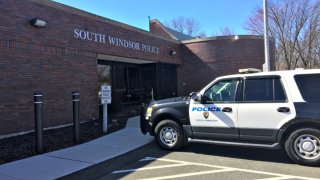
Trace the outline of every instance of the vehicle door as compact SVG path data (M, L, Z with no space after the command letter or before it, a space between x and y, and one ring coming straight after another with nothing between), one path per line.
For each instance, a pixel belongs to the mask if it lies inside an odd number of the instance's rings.
M283 83L280 76L270 76L266 77L249 77L244 79L242 95L243 100L239 105L238 113L238 117L240 136L241 140L251 140L269 142L275 142L278 131L281 125L295 117L295 111L293 103L289 101L282 84Z
M194 136L200 138L210 138L215 139L219 138L230 139L239 139L238 125L237 120L238 102L236 101L237 97L236 96L238 88L239 83L239 79L229 79L218 81L203 91L200 100L196 98L191 99L189 109L189 116L192 129Z

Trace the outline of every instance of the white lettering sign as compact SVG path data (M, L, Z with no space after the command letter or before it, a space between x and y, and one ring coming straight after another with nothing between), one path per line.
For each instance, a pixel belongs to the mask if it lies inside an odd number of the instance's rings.
M111 102L111 86L107 85L102 85L101 88L101 104L110 104Z
M110 45L117 46L130 49L152 53L159 54L160 52L160 48L155 46L149 45L151 44L146 44L128 40L115 37L108 35L92 32L80 29L75 28L74 31L74 36L75 38L84 40L93 41L100 43L104 43L109 42ZM106 41L107 38L110 41Z
M136 50L140 50L140 44L136 42L125 40L117 38L110 36L108 36L110 45L114 45L119 46L126 48L128 48Z
M94 41L102 43L103 43L107 42L105 40L105 35L96 33L83 30L78 29L74 29L74 36L75 38L79 38L85 40Z

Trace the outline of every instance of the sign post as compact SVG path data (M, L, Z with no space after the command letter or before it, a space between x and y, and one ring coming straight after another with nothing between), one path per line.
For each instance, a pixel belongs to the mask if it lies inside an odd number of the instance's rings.
M109 85L102 85L101 88L101 102L103 105L103 133L107 133L108 122L108 118L107 105L111 103L111 86Z

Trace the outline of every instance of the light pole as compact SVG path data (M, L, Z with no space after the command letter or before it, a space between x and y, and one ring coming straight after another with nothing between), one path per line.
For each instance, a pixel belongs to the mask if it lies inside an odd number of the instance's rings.
M269 46L269 41L268 28L269 30L268 23L268 11L267 13L268 9L267 6L268 4L268 0L263 0L264 17L264 42L265 62L263 70L267 72L270 71L270 63Z

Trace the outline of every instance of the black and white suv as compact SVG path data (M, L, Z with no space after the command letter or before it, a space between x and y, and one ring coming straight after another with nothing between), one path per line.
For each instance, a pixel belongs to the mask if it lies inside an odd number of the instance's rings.
M289 157L298 164L316 166L320 164L320 70L303 70L298 70L248 73L219 77L213 81L197 93L191 93L189 97L182 97L167 99L151 102L149 106L145 107L140 119L141 129L144 134L148 132L155 137L160 146L166 149L176 150L182 147L188 142L199 142L219 144L256 147L267 148L284 148Z

